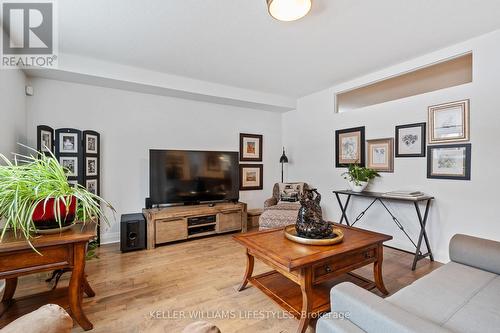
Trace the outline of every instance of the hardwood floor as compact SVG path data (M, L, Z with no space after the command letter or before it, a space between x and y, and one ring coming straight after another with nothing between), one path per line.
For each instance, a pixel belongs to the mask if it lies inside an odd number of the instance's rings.
M184 327L197 319L188 317L190 313L204 315L206 320L213 322L220 328L223 333L278 332L295 332L298 322L295 318L284 317L278 306L254 286L250 286L241 292L236 291L244 273L246 261L245 252L241 246L231 239L231 234L162 246L150 251L140 251L121 254L118 244L104 245L99 250L99 258L87 262L86 270L89 281L96 293L94 298L83 298L83 309L94 326L93 332L167 332L172 333L181 332ZM384 254L383 273L385 284L391 294L442 265L424 260L420 261L415 272L411 272L412 255L386 248ZM39 274L21 278L15 297L48 290L45 281L49 274ZM372 280L373 272L370 265L355 272ZM256 260L254 273L259 274L269 269ZM61 280L60 287L68 285L68 273ZM259 317L266 313L276 318L263 320ZM74 327L73 332L84 332L80 327ZM246 318L229 318L240 314L244 314ZM307 332L315 332L311 326Z

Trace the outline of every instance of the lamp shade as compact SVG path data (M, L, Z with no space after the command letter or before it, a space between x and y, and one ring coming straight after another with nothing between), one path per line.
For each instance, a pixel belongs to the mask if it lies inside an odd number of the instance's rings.
M288 163L288 158L285 153L285 149L283 147L283 152L281 157L280 158L280 163Z
M312 0L267 0L268 10L270 15L274 18L281 21L294 21L299 19L303 17L308 14L312 6Z

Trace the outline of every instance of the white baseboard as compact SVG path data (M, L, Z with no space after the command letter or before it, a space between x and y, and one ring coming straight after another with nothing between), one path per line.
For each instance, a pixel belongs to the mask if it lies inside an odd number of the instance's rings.
M120 242L120 233L118 232L112 232L110 233L105 233L101 234L101 244L105 244L118 243Z

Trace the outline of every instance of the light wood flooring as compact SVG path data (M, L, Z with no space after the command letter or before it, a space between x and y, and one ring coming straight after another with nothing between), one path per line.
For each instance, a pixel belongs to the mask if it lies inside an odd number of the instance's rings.
M215 323L223 333L266 333L295 332L298 321L291 318L274 318L263 320L259 318L243 318L225 319L220 316L238 316L241 312L248 317L259 316L264 312L280 314L280 308L261 292L252 286L239 293L235 290L243 275L245 267L245 256L243 248L231 239L231 234L168 245L160 247L154 250L125 253L120 253L118 244L104 245L99 250L99 259L94 259L87 262L86 270L89 282L97 294L94 298L84 298L83 308L94 327L93 333L106 332L121 332L125 333L144 332L163 332L174 333L181 332L184 327L197 319L189 318L181 318L182 314L189 317L189 312L215 317L207 320ZM384 281L389 292L393 293L440 266L427 260L420 261L415 272L411 272L412 255L385 247L384 258ZM44 281L48 274L40 274L21 278L15 297L47 290L47 285ZM372 279L372 264L355 272ZM255 274L267 271L267 267L256 261ZM61 279L60 286L66 286L68 282L68 273ZM80 327L75 326L73 332L84 332ZM315 332L311 326L307 332Z

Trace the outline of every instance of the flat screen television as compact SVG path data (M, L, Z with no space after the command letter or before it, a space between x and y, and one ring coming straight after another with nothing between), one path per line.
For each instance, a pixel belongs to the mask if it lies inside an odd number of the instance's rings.
M150 150L150 201L152 205L173 204L191 204L203 202L234 201L239 200L239 171L238 160L239 156L237 152L197 151L173 150Z

